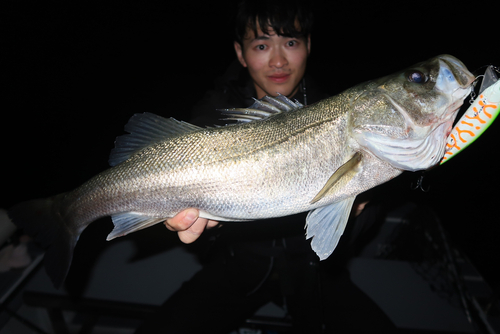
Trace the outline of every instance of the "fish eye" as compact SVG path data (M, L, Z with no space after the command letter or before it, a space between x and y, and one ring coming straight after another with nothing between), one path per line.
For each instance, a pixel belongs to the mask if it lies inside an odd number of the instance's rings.
M426 75L420 71L416 70L415 71L409 72L407 76L408 80L411 82L417 83L420 84L426 83L428 79Z

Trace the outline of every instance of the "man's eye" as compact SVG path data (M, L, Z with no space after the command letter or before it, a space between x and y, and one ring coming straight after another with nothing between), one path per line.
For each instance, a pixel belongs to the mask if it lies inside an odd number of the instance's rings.
M256 46L257 50L265 50L266 46L264 45L258 45Z
M297 43L297 41L291 40L293 41L288 41L287 44L287 46L292 47L296 45Z

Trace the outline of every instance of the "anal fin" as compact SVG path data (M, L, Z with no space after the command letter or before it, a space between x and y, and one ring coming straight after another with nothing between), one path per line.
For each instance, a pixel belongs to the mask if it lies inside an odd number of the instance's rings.
M113 239L117 237L123 236L128 234L151 226L166 220L166 218L160 218L147 216L140 213L132 212L127 212L111 216L114 225L114 229L111 232L107 237L108 241Z
M309 213L306 219L306 239L312 238L311 245L312 248L321 260L328 258L332 253L336 247L345 229L355 198L355 195L339 202L323 207L318 208L310 212Z

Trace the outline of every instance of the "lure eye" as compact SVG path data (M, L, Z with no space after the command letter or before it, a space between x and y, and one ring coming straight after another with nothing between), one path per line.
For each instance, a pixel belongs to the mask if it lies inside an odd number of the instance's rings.
M409 73L408 74L408 79L409 81L414 83L421 84L426 83L428 78L427 77L425 74L419 71L416 70Z

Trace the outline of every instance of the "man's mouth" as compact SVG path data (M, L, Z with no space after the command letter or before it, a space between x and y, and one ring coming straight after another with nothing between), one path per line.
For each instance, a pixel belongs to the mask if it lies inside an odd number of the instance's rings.
M268 76L268 78L272 81L276 83L282 83L288 80L290 76L290 74L286 74L282 73L284 74L276 74Z

